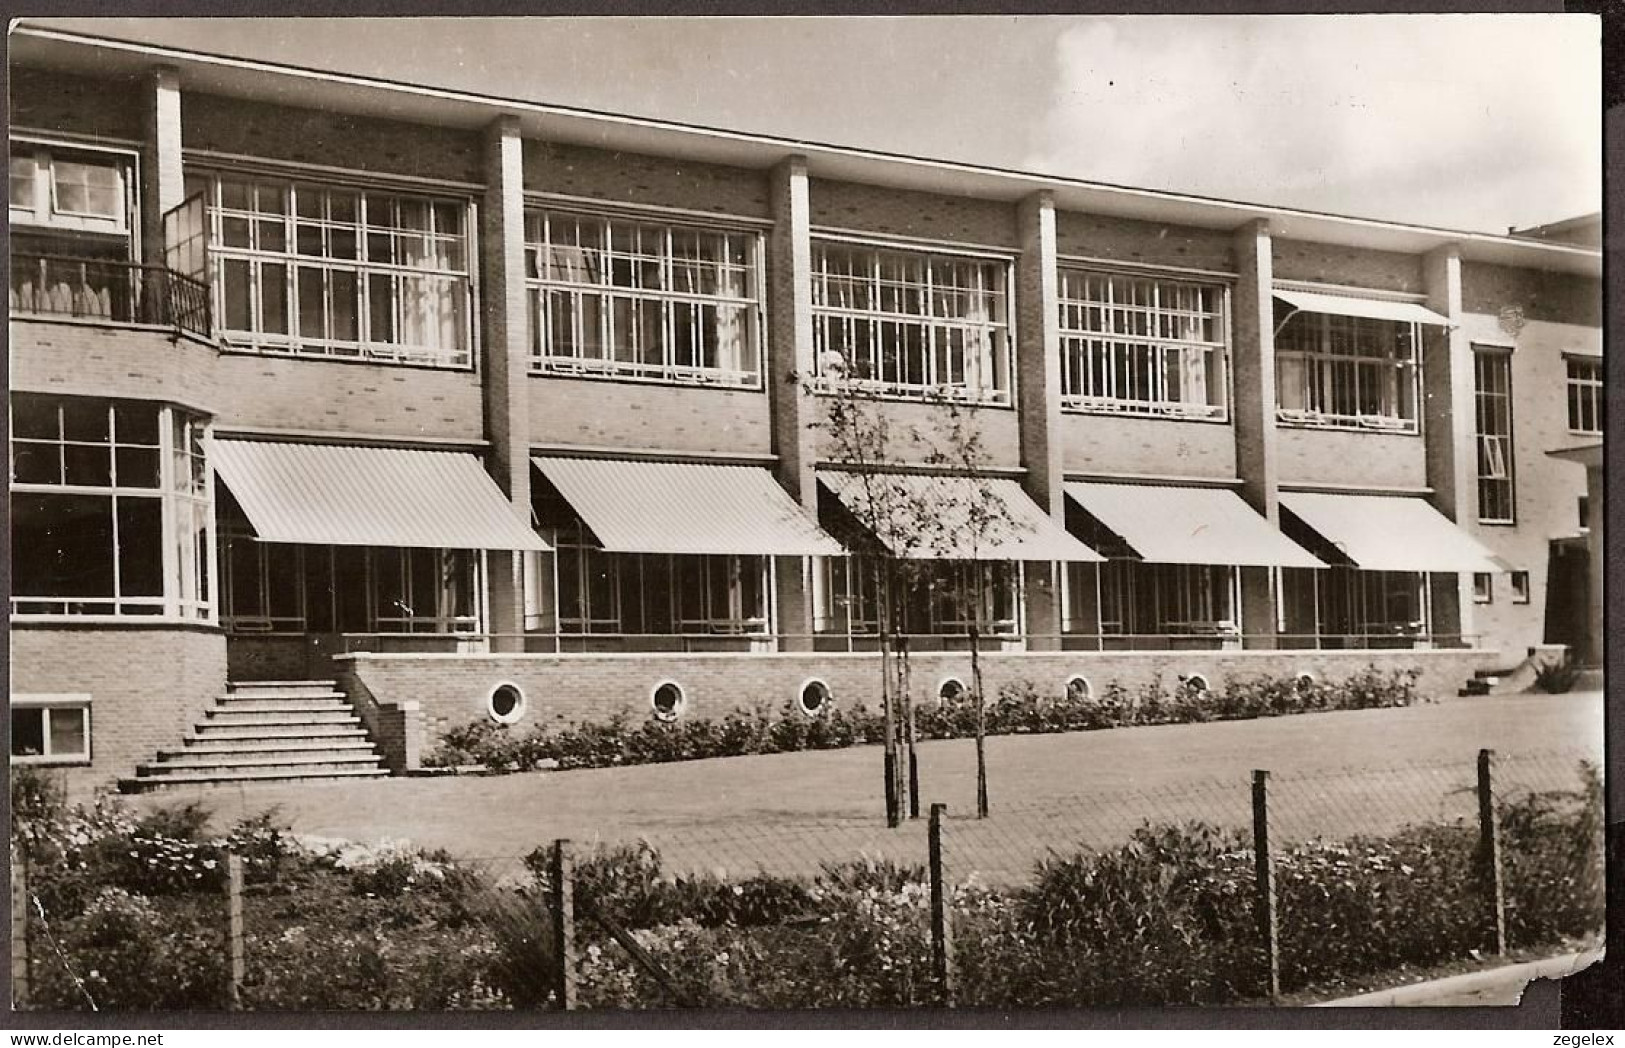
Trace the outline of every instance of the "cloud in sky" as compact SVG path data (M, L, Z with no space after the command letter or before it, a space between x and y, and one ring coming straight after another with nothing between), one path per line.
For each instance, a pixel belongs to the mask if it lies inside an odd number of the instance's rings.
M1034 125L1025 167L1117 183L1496 232L1599 209L1601 194L1600 28L1586 17L1450 15L1393 17L1083 18L1056 38L1056 69L1048 113Z

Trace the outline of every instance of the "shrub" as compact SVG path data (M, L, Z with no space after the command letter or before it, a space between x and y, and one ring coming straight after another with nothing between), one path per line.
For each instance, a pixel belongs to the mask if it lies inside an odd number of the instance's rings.
M1581 674L1581 668L1578 662L1571 659L1566 653L1554 660L1542 660L1535 665L1535 684L1543 691L1549 694L1560 694L1570 692Z

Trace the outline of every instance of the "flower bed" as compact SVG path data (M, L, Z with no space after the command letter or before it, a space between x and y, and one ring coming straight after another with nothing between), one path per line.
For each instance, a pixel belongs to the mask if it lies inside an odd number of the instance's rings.
M883 741L883 716L863 706L845 710L829 702L813 717L791 702L776 709L762 705L732 711L720 719L692 717L670 721L619 714L607 720L554 729L540 724L523 729L482 719L449 730L423 762L426 766L451 768L475 765L497 772L606 767L845 747ZM1096 695L1048 695L1029 682L1007 683L984 710L989 735L1053 733L1148 725L1246 719L1302 713L1414 705L1419 701L1416 670L1382 671L1373 666L1340 681L1324 682L1304 678L1257 676L1227 679L1217 691L1197 691L1182 684L1170 687L1158 677L1134 692L1113 680ZM963 739L974 735L978 705L973 694L915 705L916 731L922 739Z

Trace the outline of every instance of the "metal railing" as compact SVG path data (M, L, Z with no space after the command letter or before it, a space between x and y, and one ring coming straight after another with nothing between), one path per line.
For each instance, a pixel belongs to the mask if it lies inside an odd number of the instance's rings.
M160 266L113 260L15 253L10 260L9 305L12 315L49 315L172 327L204 338L211 335L209 287L204 283Z

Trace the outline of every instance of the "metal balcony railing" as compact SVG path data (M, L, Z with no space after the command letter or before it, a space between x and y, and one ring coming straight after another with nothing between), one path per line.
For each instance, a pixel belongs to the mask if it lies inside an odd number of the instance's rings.
M209 289L206 284L160 266L113 260L15 253L10 260L9 304L12 315L48 315L165 326L204 337L211 336Z

